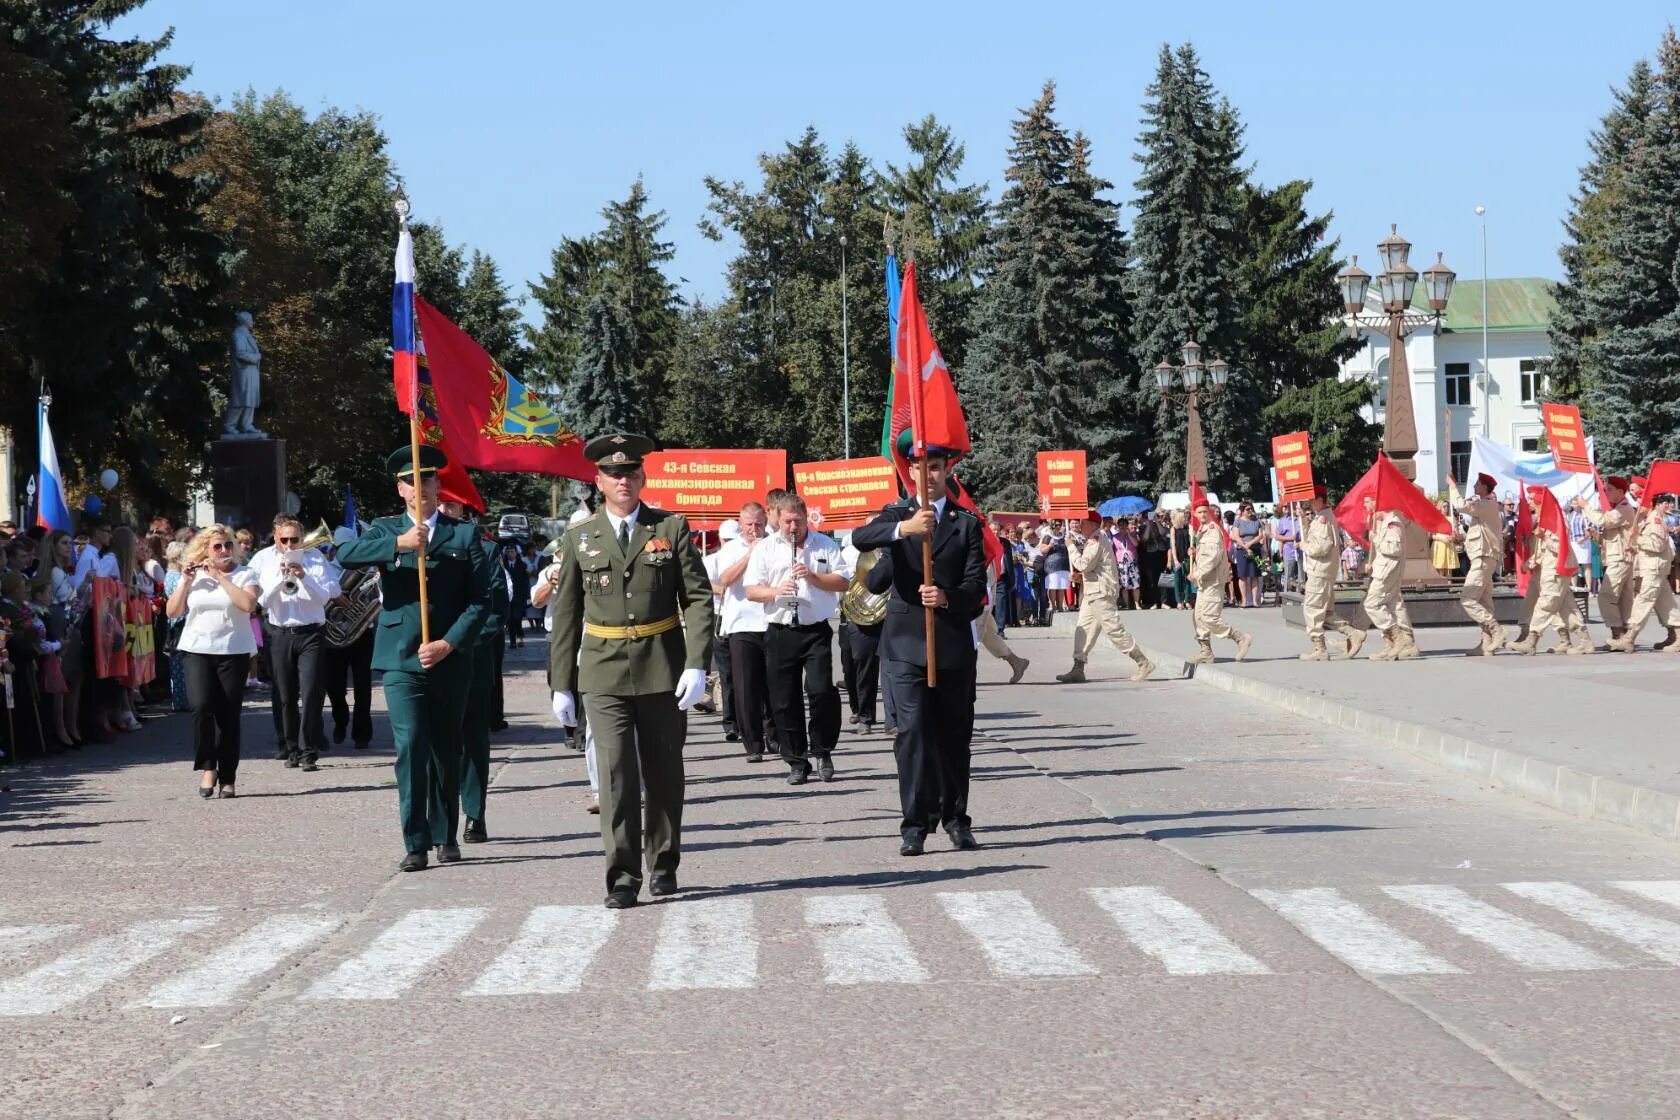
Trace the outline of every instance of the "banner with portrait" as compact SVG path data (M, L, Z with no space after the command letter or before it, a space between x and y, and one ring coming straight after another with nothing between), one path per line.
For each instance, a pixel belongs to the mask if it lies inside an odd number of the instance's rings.
M91 579L92 589L91 606L89 612L89 638L93 646L93 661L95 676L101 678L126 678L129 672L126 621L128 594L118 579L98 577Z

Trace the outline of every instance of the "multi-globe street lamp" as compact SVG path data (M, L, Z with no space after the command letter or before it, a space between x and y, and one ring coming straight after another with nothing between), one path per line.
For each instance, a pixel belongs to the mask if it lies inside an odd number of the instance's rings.
M1440 258L1421 274L1407 263L1411 244L1397 234L1397 226L1391 224L1391 235L1377 246L1385 270L1375 278L1358 267L1357 258L1337 277L1350 333L1356 337L1363 331L1386 334L1388 345L1388 390L1385 408L1383 450L1405 477L1416 481L1417 469L1414 458L1419 448L1416 422L1404 342L1406 335L1422 326L1438 327L1446 310L1456 275ZM1383 310L1376 314L1365 310L1366 295L1374 278ZM1429 311L1415 310L1411 305L1415 289L1421 278Z
M1181 347L1182 365L1176 366L1164 358L1153 371L1162 399L1187 410L1186 478L1207 485L1208 476L1199 407L1202 402L1219 394L1226 386L1230 371L1229 363L1217 358L1202 364L1202 346L1192 339Z

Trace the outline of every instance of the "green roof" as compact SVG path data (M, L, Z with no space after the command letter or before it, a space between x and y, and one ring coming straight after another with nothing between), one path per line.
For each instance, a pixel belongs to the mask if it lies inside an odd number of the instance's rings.
M1557 308L1554 282L1540 278L1487 280L1487 307L1489 332L1546 330ZM1443 332L1479 332L1482 327L1482 281L1461 279L1455 281L1442 326ZM1427 301L1424 284L1420 282L1415 290L1413 305L1426 309Z

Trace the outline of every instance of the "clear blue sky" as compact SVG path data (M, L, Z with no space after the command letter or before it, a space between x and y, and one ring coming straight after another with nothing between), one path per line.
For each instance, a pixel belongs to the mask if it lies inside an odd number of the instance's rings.
M171 58L194 66L189 85L223 101L249 86L263 93L282 87L310 111L333 105L378 113L419 216L442 221L450 240L490 252L521 297L560 238L598 229L600 208L642 174L655 204L668 212L684 294L718 297L733 246L705 241L695 227L706 206L705 175L756 182L756 156L815 126L834 151L851 139L875 162L903 162L902 125L933 111L967 146L969 174L999 192L1010 121L1049 78L1058 82L1060 121L1092 137L1097 169L1130 200L1139 110L1161 43L1193 40L1213 80L1246 122L1248 155L1263 182L1311 178L1310 206L1335 211L1334 234L1371 269L1377 243L1397 220L1421 268L1438 251L1466 279L1482 272L1476 204L1487 206L1490 275L1557 277L1560 227L1591 130L1636 58L1652 56L1673 9L1652 1L1408 4L1392 35L1378 35L1386 9L1350 3L961 3L809 5L793 3L568 3L537 0L286 0L262 4L206 0L155 0L117 26L124 33L177 32Z

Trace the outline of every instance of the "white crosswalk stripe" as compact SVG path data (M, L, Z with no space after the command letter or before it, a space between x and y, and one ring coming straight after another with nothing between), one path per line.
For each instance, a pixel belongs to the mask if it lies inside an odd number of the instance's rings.
M1114 919L1134 947L1162 962L1171 975L1235 974L1265 974L1270 971L1265 965L1241 950L1196 911L1152 886L1093 888L1088 893Z
M1631 945L1671 965L1680 965L1680 924L1650 915L1601 897L1572 884L1559 882L1504 883L1505 889L1534 902L1550 907L1611 937Z
M11 955L62 936L75 928L71 925L29 925L27 926L0 926L0 955Z
M1565 938L1483 901L1456 887L1435 885L1384 886L1384 892L1396 899L1433 915L1465 936L1477 941L1524 968L1540 971L1596 970L1619 968L1618 964Z
M430 965L450 952L476 928L487 913L483 908L417 909L403 916L372 941L361 953L341 963L333 972L317 981L303 994L305 999L395 999L413 985Z
M280 914L269 917L239 937L209 954L203 961L159 986L136 1006L163 1008L219 1006L230 1003L240 991L294 954L328 935L342 924L342 918L318 914Z
M997 975L1013 978L1089 975L1098 972L1027 899L1019 890L1001 890L981 892L948 892L937 895L947 914L967 931L979 945Z
M825 967L826 983L844 985L877 982L888 983L919 983L928 980L928 973L918 960L902 930L893 922L884 898L862 894L818 896L804 900L805 921L814 929Z
M219 919L208 915L143 921L121 932L94 939L68 953L21 976L0 983L0 1016L36 1015L57 1011L95 992L170 949L182 938L212 926Z
M653 990L702 989L736 989L753 987L757 980L758 954L752 902L747 899L708 899L668 907L655 946L648 987Z
M551 994L578 991L585 973L616 927L619 914L596 906L540 906L531 911L515 940L465 993L473 996L540 994Z
M1421 944L1395 930L1332 888L1312 888L1288 891L1256 890L1250 892L1322 947L1358 971L1376 975L1454 974L1463 971L1426 950Z
M1680 909L1680 881L1620 881L1610 884L1617 888Z

